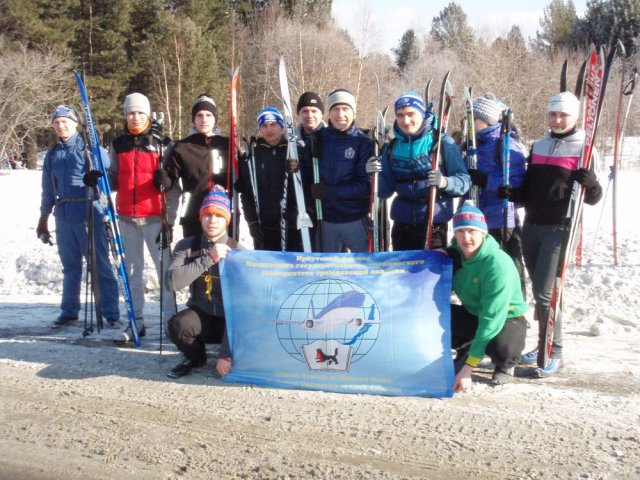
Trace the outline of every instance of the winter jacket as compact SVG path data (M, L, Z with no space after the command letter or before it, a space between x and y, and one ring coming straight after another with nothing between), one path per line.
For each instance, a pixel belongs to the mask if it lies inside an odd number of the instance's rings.
M278 146L272 147L261 138L257 139L253 151L253 156L255 165L261 225L266 226L278 226L281 219L281 202L284 190L285 168L288 146L284 136ZM247 223L257 222L258 218L251 176L250 166L251 158L245 158L240 163L240 177L236 185L236 189L239 193L244 214ZM293 180L290 175L287 181L287 194L286 219L289 225L296 225L297 209Z
M215 136L208 138L199 133L194 133L175 143L174 147L169 153L165 168L172 181L172 188L176 188L179 179L182 179L182 190L191 194L187 207L182 220L183 223L199 223L199 211L202 201L210 189L217 183L227 189L228 153L229 141L227 137Z
M567 136L558 136L549 132L540 140L534 143L528 162L528 167L521 190L514 197L515 201L523 200L525 208L525 223L537 225L559 225L565 223L568 206L574 179L574 172L577 170L585 138L584 130L578 130ZM596 204L602 196L602 189L598 182L590 188L585 188L584 202L591 205Z
M392 220L412 225L423 224L425 221L429 196L429 187L426 181L427 175L431 170L434 145L434 133L433 126L436 116L428 112L422 127L415 135L406 136L395 123L394 127L395 139L385 144L381 156L382 170L379 176L379 197L385 199L397 193L396 197L393 201L390 214ZM447 177L447 188L438 191L434 212L434 223L445 223L453 217L453 198L463 195L469 190L471 182L465 165L458 148L451 137L444 135L441 142L441 151L444 162L439 168L443 175Z
M369 207L370 187L370 178L366 171L366 163L373 153L373 141L353 124L346 131L340 131L330 126L312 132L313 139L305 144L303 157L301 164L303 180L308 188L313 182L313 167L311 145L314 140L317 146L319 159L318 164L320 180L326 187L327 196L322 200L323 218L326 222L337 223L345 223L358 220L367 216Z
M484 356L487 344L500 333L507 319L522 316L526 311L527 305L523 299L518 272L510 256L499 248L497 241L490 235L486 235L477 253L470 259L465 259L454 237L452 246L460 252L462 265L453 275L453 289L467 311L478 317L478 326L470 347L467 363L472 366L477 366Z
M181 240L177 243L172 254L170 264L167 271L166 278L168 289L175 292L188 286L190 294L186 304L188 308L194 308L210 315L225 318L224 312L219 265L214 263L208 253L213 244L205 235L198 237L188 237ZM245 249L244 247L225 233L214 243L219 244L226 244L231 248ZM228 346L225 335L219 356L229 357Z
M87 217L87 208L88 190L83 181L83 176L88 170L85 159L85 142L77 132L65 142L61 141L49 150L45 157L42 175L41 214L50 214L55 207L54 216L59 219L70 222L84 222ZM106 169L109 165L109 157L107 151L100 147L101 158ZM96 199L93 206L100 210Z
M136 135L127 132L113 140L111 151L111 165L109 169L109 176L112 190L118 192L116 198L116 206L119 215L134 218L160 216L162 212L162 204L160 192L153 184L154 171L160 168L158 148L152 143L150 134L148 130Z
M498 198L497 191L498 187L503 184L502 151L502 144L499 132L503 124L499 123L476 132L477 169L487 176L487 186L480 189L479 207L484 214L489 228L494 229L503 227L503 200ZM515 188L520 187L525 176L526 156L523 149L512 133L510 141L509 172L509 184ZM513 203L509 201L508 216L508 228L515 228L515 211Z

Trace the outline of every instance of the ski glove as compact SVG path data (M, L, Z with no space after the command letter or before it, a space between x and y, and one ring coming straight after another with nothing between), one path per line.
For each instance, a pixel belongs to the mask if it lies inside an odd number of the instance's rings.
M164 190L168 190L172 187L172 183L171 179L165 169L160 168L154 171L153 179L153 183L156 188L161 191Z
M158 121L154 120L153 120L151 124L150 131L151 134L154 139L161 143L163 143L164 139L163 134L163 126Z
M500 185L497 190L497 194L498 198L503 199L510 199L512 195L513 191L513 187L509 184L503 184L505 185Z
M452 259L453 271L454 275L461 267L462 269L462 261L460 252L455 248L451 246L445 249L449 257Z
M36 230L37 237L45 244L53 245L51 239L51 235L48 229L48 222L49 214L42 214L39 219L38 224Z
M162 250L169 248L173 241L173 225L167 224L166 226L162 227L162 229L159 233L156 239L156 244L160 244L162 241ZM164 237L163 235L164 232Z
M368 159L368 160L366 164L366 173L369 174L378 173L382 171L382 165L378 157L373 156Z
M468 171L472 180L472 184L480 187L481 188L486 188L488 180L487 175L480 171L479 170L470 168Z
M448 184L446 177L442 175L441 171L435 170L431 170L428 174L426 180L428 185L437 187L441 189L445 189Z
M582 185L587 189L591 189L596 187L598 183L596 176L593 171L585 168L580 168L575 172L574 177L575 181Z
M83 183L88 187L96 187L98 184L99 179L103 176L102 172L97 170L91 170L83 176Z
M310 189L311 195L313 199L323 199L327 197L327 193L325 185L321 182L319 183L315 183L311 185Z
M287 159L289 160L286 160L285 169L286 173L290 174L294 174L300 170L299 161L291 159Z

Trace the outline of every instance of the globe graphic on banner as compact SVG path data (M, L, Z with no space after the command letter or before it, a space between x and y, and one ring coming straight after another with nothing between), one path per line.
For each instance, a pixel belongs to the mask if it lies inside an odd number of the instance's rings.
M347 346L350 353L350 363L356 362L365 356L373 347L378 337L380 326L379 309L374 299L364 288L351 282L337 279L322 279L302 286L288 296L280 306L276 321L277 336L284 350L293 358L304 363L303 349L317 341L336 342L342 346Z

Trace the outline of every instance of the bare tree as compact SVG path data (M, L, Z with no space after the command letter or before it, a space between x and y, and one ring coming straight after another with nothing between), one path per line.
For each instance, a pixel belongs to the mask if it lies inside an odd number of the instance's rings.
M0 51L0 62L3 66L0 70L0 116L3 120L0 124L0 159L8 155L18 155L25 150L25 139L35 136L36 132L46 130L49 126L50 113L55 105L64 102L66 97L71 91L72 77L69 73L69 64L65 58L50 52L40 52L20 47L16 49ZM29 158L27 164L28 168L35 168L35 158Z

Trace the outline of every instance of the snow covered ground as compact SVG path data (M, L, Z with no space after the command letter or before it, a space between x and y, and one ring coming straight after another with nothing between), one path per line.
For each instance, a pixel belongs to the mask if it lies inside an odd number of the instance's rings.
M39 214L40 172L20 170L0 174L0 379L0 478L431 478L435 479L544 478L630 479L640 477L640 294L640 225L636 207L640 172L621 170L619 181L618 266L613 265L611 250L611 189L604 203L585 209L584 266L570 269L565 298L565 371L559 376L544 380L519 379L516 383L494 388L488 386L489 364L479 371L471 390L450 400L382 397L268 389L225 384L215 377L212 365L178 382L167 379L166 372L180 359L165 337L162 356L159 352L158 291L154 271L147 269L147 336L141 349L114 348L108 340L115 332L107 331L82 339L82 324L54 333L48 326L57 315L62 273L55 247L44 245L34 235ZM602 218L597 242L594 236L600 213ZM528 347L533 347L535 331L530 329ZM242 239L251 246L244 228Z

